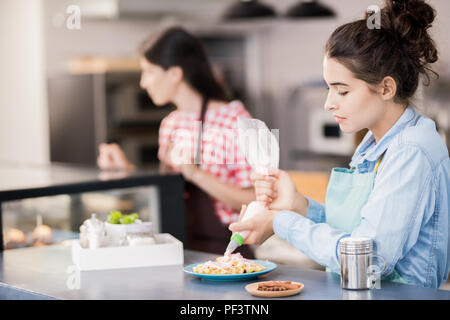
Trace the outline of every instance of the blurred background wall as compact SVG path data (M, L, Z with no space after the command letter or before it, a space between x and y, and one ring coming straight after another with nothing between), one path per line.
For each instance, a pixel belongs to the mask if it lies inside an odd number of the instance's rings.
M0 161L14 162L41 163L49 161L49 144L46 84L45 51L43 16L43 2L39 0L1 0L0 5L0 117Z

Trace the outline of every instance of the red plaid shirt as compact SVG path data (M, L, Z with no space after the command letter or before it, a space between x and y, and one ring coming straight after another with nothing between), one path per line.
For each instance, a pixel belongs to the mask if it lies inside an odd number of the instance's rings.
M226 106L206 111L203 127L202 142L202 160L200 166L201 169L217 177L224 182L243 188L247 188L253 186L250 178L251 168L239 150L237 137L238 133L237 126L237 121L238 117L251 117L241 102L237 101L232 101ZM158 157L160 160L165 157L167 150L170 145L184 148L184 150L189 150L192 160L196 153L199 128L199 114L194 112L187 112L176 110L171 113L162 120L159 132L159 146ZM239 216L239 212L234 211L229 205L213 198L213 205L218 216L223 224L227 225L237 220Z

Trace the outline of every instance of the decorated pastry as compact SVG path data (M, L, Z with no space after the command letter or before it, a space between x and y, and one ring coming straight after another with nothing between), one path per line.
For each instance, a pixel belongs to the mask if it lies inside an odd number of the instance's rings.
M208 274L217 274L221 275L228 274L237 274L257 272L261 271L265 269L265 267L253 261L243 258L239 252L235 254L227 255L222 257L218 257L215 261L208 261L202 264L197 265L192 270L197 273Z

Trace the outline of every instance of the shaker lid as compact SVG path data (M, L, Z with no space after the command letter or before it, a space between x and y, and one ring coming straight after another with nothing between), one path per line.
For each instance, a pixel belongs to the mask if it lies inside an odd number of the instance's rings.
M340 253L353 254L361 254L372 253L373 249L373 241L371 238L365 237L346 237L341 239L339 243Z
M90 219L87 220L82 224L87 227L86 228L88 232L100 232L102 231L104 227L104 223L98 219L95 213L92 213Z

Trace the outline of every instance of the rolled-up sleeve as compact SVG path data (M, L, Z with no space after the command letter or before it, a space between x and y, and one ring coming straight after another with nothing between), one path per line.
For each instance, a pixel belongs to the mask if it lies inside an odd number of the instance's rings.
M396 264L411 248L416 243L424 217L429 220L434 208L434 202L432 188L432 170L426 155L419 148L410 145L396 148L383 162L376 179L374 187L365 206L361 209L361 224L350 234L334 228L325 223L325 207L310 198L306 218L294 212L282 211L276 214L273 224L275 234L287 241L312 259L338 273L340 268L338 246L339 240L346 236L363 237L369 237L374 239L377 254L381 255L386 261L387 267L382 274L390 274Z
M280 211L274 216L273 227L275 234L284 240L290 243L306 255L320 264L329 268L334 272L339 273L339 258L336 250L337 244L341 238L350 235L339 230L331 228L327 223L317 223L297 213L288 211Z
M325 206L311 198L307 197L306 197L308 201L308 207L306 217L316 223L320 223L325 222L326 218L325 211Z

